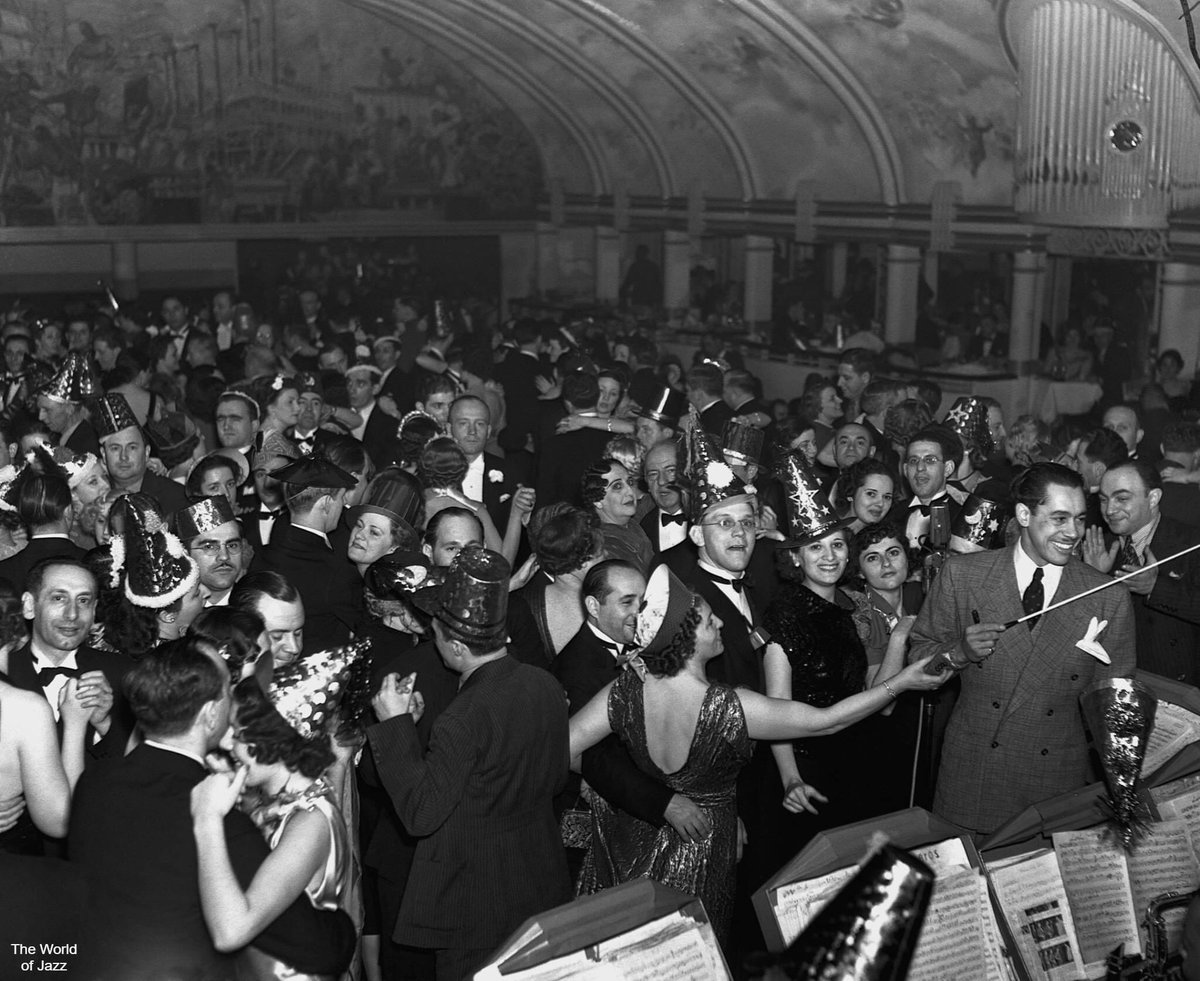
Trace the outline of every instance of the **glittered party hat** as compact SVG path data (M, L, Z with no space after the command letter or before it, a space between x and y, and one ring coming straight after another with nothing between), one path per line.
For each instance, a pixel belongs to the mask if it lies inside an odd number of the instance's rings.
M67 403L78 403L100 394L101 390L90 358L78 352L71 352L67 356L62 365L46 387L41 390L39 394L55 401Z
M473 544L463 549L453 561L440 586L420 590L414 594L413 601L416 606L462 635L482 643L495 643L498 648L504 643L507 633L508 584L511 576L511 566L500 554Z
M727 459L732 458L731 462L737 465L757 464L760 460L764 443L764 430L731 418L725 425L722 437L723 453Z
M324 399L324 386L319 374L312 372L300 372L294 377L300 394L313 393Z
M134 605L154 609L165 608L188 593L196 584L198 576L197 566L186 553L180 540L168 531L162 518L155 510L142 508L130 498L121 535L113 537L113 564L115 569L125 568L125 594Z
M1080 695L1082 713L1100 759L1108 796L1102 803L1112 815L1114 833L1126 850L1131 850L1136 839L1144 829L1145 807L1141 791L1141 772L1156 714L1157 698L1148 688L1133 679L1120 677L1100 680Z
M177 512L174 517L176 530L181 541L186 544L203 534L207 534L222 525L237 520L227 496L204 498Z
M198 427L190 417L181 412L172 412L164 415L161 419L149 422L146 427L146 433L155 453L167 468L173 468L189 459L198 445L201 437Z
M690 521L697 524L705 512L714 507L745 501L753 503L755 491L753 486L745 484L725 461L714 437L704 430L693 406L691 426L684 443L685 463L682 469L685 477Z
M801 451L793 451L783 458L777 470L777 475L783 483L786 495L790 537L781 546L787 548L796 547L822 538L836 529L846 526L853 521L853 516L840 517L834 510L825 491L821 489L819 476L812 469Z
M351 521L355 519L357 511L367 511L380 514L399 522L415 534L415 526L423 504L423 491L419 480L407 472L397 469L389 469L375 477L367 487L361 503L352 510Z
M432 567L429 559L423 553L397 550L383 555L367 568L364 579L368 591L378 599L407 599L418 589L434 585L431 577Z
M93 412L93 420L98 437L102 439L129 428L137 428L139 424L125 396L119 393L109 393L100 398Z
M785 977L810 981L902 981L906 977L933 892L934 874L928 865L901 849L886 843L867 858L861 867L814 918L778 961Z
M956 433L967 448L973 446L985 456L990 456L996 449L988 421L988 406L977 396L964 396L957 399L947 414L943 424Z
M327 734L352 670L370 647L370 641L360 641L349 645L308 654L285 665L276 667L267 694L268 699L292 729L305 739Z
M643 603L636 619L635 632L635 643L643 655L652 655L664 649L673 641L694 601L694 594L675 573L662 563L650 575L643 597Z
M950 550L959 554L995 549L1004 546L1004 537L1010 511L1007 505L970 494L963 503L960 511L951 528Z
M15 514L17 510L16 492L19 487L18 478L24 468L18 468L10 464L0 469L0 510Z
M107 484L107 478L99 459L96 455L89 452L78 453L64 446L54 447L51 453L55 462L67 476L69 486L73 489L94 469L99 469Z
M662 384L648 387L644 393L639 390L637 415L654 420L671 429L679 429L680 421L687 408L686 396L667 385Z

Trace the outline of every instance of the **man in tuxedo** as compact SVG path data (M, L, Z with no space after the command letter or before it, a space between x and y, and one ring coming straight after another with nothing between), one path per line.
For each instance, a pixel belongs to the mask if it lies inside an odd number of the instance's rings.
M299 393L300 412L291 437L300 453L304 455L312 455L321 448L331 433L327 430L320 428L324 411L324 387L319 375L314 372L301 372L296 377Z
M253 502L252 509L241 512L243 537L254 550L256 558L270 542L277 524L285 524L290 520L285 503L285 488L275 473L301 456L299 448L280 432L270 432L264 437L253 455L253 465L249 486L253 492L249 499ZM243 499L240 495L239 507Z
M101 452L113 490L124 493L143 492L155 499L163 513L168 517L188 504L182 485L148 470L151 450L143 430L136 420L124 396L118 393L110 393L101 398L97 411L97 421Z
M947 482L961 463L963 455L962 443L952 430L934 423L915 433L907 444L903 464L903 471L912 493L911 498L902 506L905 512L904 528L909 547L916 549L928 545L931 521L931 506L938 502L945 502L947 509L947 532L962 507L947 493Z
M343 509L346 492L356 486L355 478L324 458L301 458L271 474L282 483L290 520L273 528L271 541L255 558L250 572L276 571L294 584L302 599L306 615L306 632L314 650L347 644L361 616L361 579L345 555L336 555L328 536L337 526Z
M1083 536L1086 506L1080 475L1056 463L1034 463L1013 484L1013 499L1021 538L1010 548L957 556L944 565L912 629L910 656L913 660L940 654L960 673L961 691L950 719L937 779L934 811L979 836L989 834L1030 805L1086 785L1090 777L1086 728L1079 709L1079 695L1099 679L1131 675L1134 668L1134 621L1127 590L1112 587L1013 627L1004 624L1104 583L1106 577L1072 556ZM1111 664L1075 645L1087 637L1100 644ZM1108 621L1098 635L1090 625Z
M635 413L635 432L636 438L643 451L648 453L655 445L667 440L674 440L678 434L681 417L687 409L687 402L684 396L668 386L656 382L654 388L648 388L641 396L645 401L638 401Z
M398 411L407 409L413 402L413 395L411 379L399 366L401 351L401 338L390 335L375 337L372 343L372 358L381 375L379 381L377 399L391 399L391 408Z
M513 497L519 486L514 469L506 460L484 451L491 436L491 423L490 410L486 402L476 396L464 395L455 400L451 406L448 417L449 433L466 457L468 464L467 474L463 481L463 491L470 500L483 502L496 527L503 536L506 527Z
M610 558L590 568L580 589L586 615L584 624L555 660L553 670L566 692L570 714L576 714L594 695L619 676L624 655L632 654L635 624L647 580L632 563ZM615 734L583 753L583 778L611 805L657 827L669 823L685 841L701 841L712 827L704 811L690 800L639 769Z
M548 438L541 448L536 488L537 500L543 504L561 501L582 505L581 480L588 466L602 458L611 434L603 429L586 427L561 433ZM584 371L576 371L567 376L562 383L563 398L568 414L595 415L599 397L599 384L595 375Z
M1083 554L1084 560L1101 573L1120 575L1200 543L1200 530L1166 517L1161 513L1162 479L1156 468L1145 460L1129 460L1106 471L1100 481L1100 500L1105 522L1113 537L1110 545L1099 528L1088 528ZM1193 552L1126 580L1133 607L1138 667L1193 686L1200 682L1200 554Z
M89 886L79 958L73 976L89 981L120 978L124 981L157 981L161 979L229 979L235 974L232 958L216 949L201 908L198 865L190 806L191 789L206 777L205 756L218 748L230 725L230 674L216 651L203 641L183 639L169 643L133 667L126 678L126 689L144 740L128 755L106 760L80 777L72 803L69 838L71 860L82 868ZM343 911L317 911L302 893L253 942L262 950L284 956L298 946L298 939L324 937L329 963L292 966L304 972L333 972L355 940L353 924ZM223 821L230 863L243 886L249 883L271 849L246 814L234 807Z
M15 480L8 494L9 498L16 497L17 513L22 525L29 530L29 541L22 550L0 562L0 576L19 589L25 585L30 571L37 563L52 557L68 558L80 561L84 558L84 550L71 541L67 533L72 497L68 482L59 472L39 473L27 467Z
M254 614L263 625L258 641L260 651L269 652L275 665L289 664L304 653L305 608L299 592L285 576L275 571L251 572L238 581L230 593L228 604L231 608Z
M393 935L396 942L435 950L437 981L467 978L486 960L491 951L529 916L570 899L571 887L552 802L566 782L569 753L567 710L561 687L549 673L508 656L506 617L510 565L497 553L470 547L457 557L441 586L416 593L413 600L433 617L434 640L445 665L460 675L459 692L434 724L427 751L422 751L411 710L411 692L402 688L398 674L388 674L373 703L379 723L368 728L368 742L382 782L401 821L410 833L421 836Z
M726 423L733 417L734 413L724 399L724 377L721 368L714 364L705 362L691 367L685 376L686 394L689 402L699 415L701 425L706 432L720 439Z
M376 401L381 373L373 364L356 364L346 370L345 380L349 405L363 421L350 431L350 435L362 442L373 462L380 468L393 464L397 443L396 438L398 427L397 419L381 410Z
M641 526L654 547L656 553L664 552L687 540L689 525L683 507L682 496L676 483L677 469L677 445L672 439L657 444L647 452L643 462L643 476L650 496L656 504L641 520Z
M16 687L44 694L56 719L59 715L58 700L68 678L78 677L81 697L86 697L92 708L85 744L89 767L95 759L122 756L132 727L121 692L121 682L132 663L124 654L98 650L85 645L94 620L97 591L95 576L82 562L68 558L47 558L32 567L26 578L22 598L22 615L31 622L31 639L9 656L8 680Z
M522 318L513 326L513 339L516 345L496 367L496 380L503 386L506 402L506 426L498 435L498 442L505 453L524 451L531 448L530 440L538 430L538 417L541 406L536 379L543 373L540 357L543 346L540 328L533 318Z

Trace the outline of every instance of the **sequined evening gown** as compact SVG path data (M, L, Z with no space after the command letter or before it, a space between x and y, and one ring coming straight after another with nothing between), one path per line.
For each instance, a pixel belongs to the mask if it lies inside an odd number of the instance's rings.
M595 875L594 888L605 888L643 876L700 897L721 943L728 939L733 903L737 847L736 782L738 773L751 758L753 748L740 702L732 688L714 683L705 695L687 760L681 768L667 775L650 758L647 744L642 682L633 671L624 671L614 684L607 703L611 727L628 748L637 765L704 809L712 824L712 833L700 843L685 843L669 824L659 829L612 808L593 794L593 845L590 853Z

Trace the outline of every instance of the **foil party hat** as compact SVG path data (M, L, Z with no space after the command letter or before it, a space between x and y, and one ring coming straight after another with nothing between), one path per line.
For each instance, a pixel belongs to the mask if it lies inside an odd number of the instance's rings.
M960 554L964 554L1003 547L1005 531L1010 515L1010 508L1004 504L970 494L965 500L951 527L950 551Z
M127 496L127 510L118 547L114 536L113 556L115 569L125 568L125 595L134 605L154 609L166 608L189 592L197 584L198 567L186 553L180 540L168 531L163 519L154 508L143 508L137 499Z
M722 435L722 446L725 457L738 465L756 464L760 461L765 440L765 434L763 430L732 418L725 424Z
M821 910L779 960L778 966L787 978L809 981L902 981L906 977L932 895L935 873L923 862L893 845L885 844L869 856L857 872Z
M268 699L293 730L306 739L328 733L353 667L370 647L370 641L360 641L352 644L305 655L288 664L276 667L267 694Z
M1156 714L1157 698L1148 688L1131 678L1110 678L1101 680L1084 691L1080 697L1081 709L1101 761L1108 797L1101 803L1111 813L1114 833L1124 848L1130 850L1144 828L1145 805L1141 793L1141 772Z
M706 511L717 506L754 500L755 489L741 480L725 460L715 438L704 430L694 406L691 410L691 425L682 447L685 457L684 466L678 469L685 475L689 516L692 523L698 523Z
M988 406L977 396L964 396L957 399L945 417L943 424L957 434L967 448L974 446L984 456L990 456L996 449L988 421Z
M819 477L809 465L801 450L795 450L784 457L777 468L777 475L784 485L790 534L781 547L792 548L820 539L831 532L848 525L853 521L853 516L839 516L832 506L826 493L821 489Z
M78 403L100 394L101 389L90 357L78 352L71 352L67 356L59 370L39 394L57 402Z

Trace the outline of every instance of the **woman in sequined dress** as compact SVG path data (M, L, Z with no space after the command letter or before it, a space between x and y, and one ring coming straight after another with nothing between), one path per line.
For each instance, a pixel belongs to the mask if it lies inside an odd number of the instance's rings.
M700 897L722 943L729 938L737 856L736 777L751 757L754 739L785 740L835 733L889 705L896 693L936 688L946 677L925 675L922 661L901 671L876 687L856 694L836 704L821 708L708 682L705 664L722 653L721 622L704 599L696 595L663 565L651 575L636 630L641 660L600 692L570 720L572 764L577 770L580 753L615 731L639 767L704 808L713 829L700 840L685 841L669 826L657 828L611 808L594 833L594 849L607 872L596 885L602 887L644 876Z

